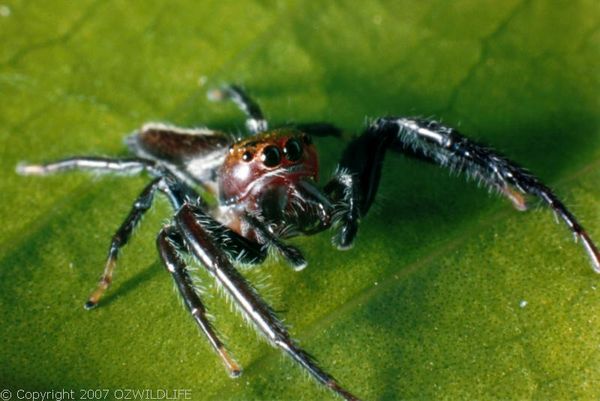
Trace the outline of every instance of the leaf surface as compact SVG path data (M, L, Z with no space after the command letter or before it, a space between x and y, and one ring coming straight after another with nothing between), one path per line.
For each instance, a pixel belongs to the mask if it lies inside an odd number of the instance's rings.
M537 174L558 192L595 239L600 240L600 11L595 1L416 2L322 3L256 1L195 3L98 1L30 3L14 0L1 5L0 28L0 162L4 176L0 182L0 317L0 387L13 390L110 389L109 399L118 399L120 389L189 389L194 400L310 400L335 398L255 334L221 297L206 274L197 272L206 289L206 302L231 351L245 368L242 378L230 380L178 300L155 252L154 236L171 214L166 202L157 202L120 258L114 284L99 309L87 313L81 307L101 272L108 242L148 178L94 177L81 173L43 178L17 176L13 170L20 160L36 162L79 154L125 155L122 137L148 121L165 121L184 126L206 125L240 132L244 119L232 105L208 103L204 92L225 82L244 84L259 101L273 125L293 121L330 121L345 129L345 140L317 139L325 180L351 135L360 132L366 118L388 115L434 116L471 137L490 144ZM375 210L363 219L355 248L341 254L330 245L330 232L291 241L303 249L310 266L298 274L276 259L243 274L258 283L302 345L351 391L367 400L429 399L596 400L600 397L599 277L590 270L585 254L545 207L517 214L508 203L435 167L389 154Z

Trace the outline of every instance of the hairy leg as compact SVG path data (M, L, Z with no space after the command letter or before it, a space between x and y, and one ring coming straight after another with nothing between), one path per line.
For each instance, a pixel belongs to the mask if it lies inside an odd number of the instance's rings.
M358 219L368 211L378 189L383 161L388 149L429 161L456 172L465 174L506 196L518 210L522 210L526 207L523 195L535 196L548 205L565 223L574 235L576 239L580 239L595 271L600 273L600 252L587 233L573 215L551 190L536 177L525 169L487 146L482 145L437 122L418 118L386 117L375 120L360 137L351 142L343 154L338 172L325 187L326 192L335 199L341 200L347 204L342 221L342 232L348 233L340 238L341 246L349 246L356 232Z

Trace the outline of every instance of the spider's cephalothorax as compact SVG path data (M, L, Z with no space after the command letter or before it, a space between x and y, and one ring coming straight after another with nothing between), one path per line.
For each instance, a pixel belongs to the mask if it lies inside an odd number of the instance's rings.
M324 229L330 225L331 205L328 199L320 193L316 185L318 177L318 166L317 153L310 136L294 128L283 128L262 133L231 145L218 174L219 197L223 205L222 209L232 213L236 217L246 213L258 216L265 222L269 231L284 237L299 233L308 234ZM243 227L229 226L245 237L256 237L250 233L252 227Z
M367 213L377 192L384 156L388 150L425 160L470 176L508 198L518 210L526 210L525 194L538 197L562 219L576 238L581 241L595 271L600 274L600 252L581 225L551 190L526 170L492 150L463 136L453 129L434 121L417 118L387 117L374 120L363 133L348 144L334 177L320 189L318 185L318 160L311 136L340 135L336 126L325 123L296 124L270 130L258 105L237 86L228 86L210 93L212 99L231 99L249 116L245 124L252 135L239 140L224 133L207 129L185 129L163 124L147 124L127 139L128 146L137 157L122 159L95 157L74 157L43 165L19 164L16 172L29 175L41 175L76 169L104 172L135 173L146 172L154 178L141 192L128 215L112 239L104 271L98 284L84 306L89 309L96 306L111 282L119 251L127 242L158 191L166 196L175 211L172 221L161 230L157 238L158 251L167 271L171 274L187 308L233 378L242 372L213 329L197 290L193 285L183 255L190 253L209 272L242 313L269 342L286 353L318 381L347 400L358 400L297 345L269 305L265 303L256 290L234 267L237 262L255 264L264 261L269 248L282 255L298 271L307 265L300 250L281 241L294 235L314 233L333 226L336 231L333 242L340 249L349 249L356 235L360 217ZM212 193L219 203L204 201L201 194Z

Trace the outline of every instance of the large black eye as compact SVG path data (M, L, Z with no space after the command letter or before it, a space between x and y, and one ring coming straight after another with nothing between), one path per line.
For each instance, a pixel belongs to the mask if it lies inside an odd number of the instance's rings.
M302 156L303 150L302 145L298 139L293 138L288 140L285 145L283 151L289 161L298 161Z
M274 167L280 164L281 160L281 154L279 150L276 146L271 145L264 148L261 156L261 160L265 166L270 167Z

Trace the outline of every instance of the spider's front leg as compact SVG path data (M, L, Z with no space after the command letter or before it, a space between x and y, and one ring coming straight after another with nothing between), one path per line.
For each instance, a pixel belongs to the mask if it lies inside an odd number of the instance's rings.
M355 396L340 386L338 382L321 368L317 364L307 353L296 345L285 327L269 305L262 299L256 290L235 268L226 253L218 246L210 231L205 226L205 222L211 222L211 217L202 210L186 203L180 209L175 217L175 224L186 246L216 280L240 311L270 343L285 352L319 382L347 400L358 400Z
M551 208L566 224L576 238L580 239L589 257L593 269L600 274L600 253L597 247L575 217L548 187L526 170L497 152L463 136L455 130L434 121L417 118L386 117L377 119L367 128L363 134L351 142L344 152L338 171L332 180L326 185L325 190L331 197L345 205L344 212L341 219L341 231L336 240L339 247L344 248L350 246L356 233L360 216L366 214L372 203L378 188L384 156L388 149L437 164L476 179L507 197L517 209L524 210L526 205L522 194L538 197Z
M160 232L157 238L157 247L165 268L171 274L179 292L183 299L186 307L193 317L199 328L207 338L209 342L221 359L231 377L238 377L241 373L241 368L234 359L230 357L224 345L215 332L207 316L205 307L195 289L185 264L179 253L185 253L183 240L177 230L172 226L166 226Z

